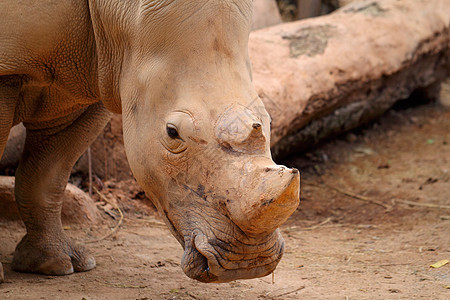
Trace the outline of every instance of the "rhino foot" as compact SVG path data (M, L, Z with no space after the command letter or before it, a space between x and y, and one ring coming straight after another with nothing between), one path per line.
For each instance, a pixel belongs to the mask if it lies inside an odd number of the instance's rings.
M2 263L0 261L0 283L4 282L4 276Z
M30 238L28 234L23 238L16 248L12 264L13 270L20 272L38 273L48 275L67 275L76 272L81 272L93 269L96 265L94 257L83 247L74 243L62 233L57 236L56 240L43 237Z

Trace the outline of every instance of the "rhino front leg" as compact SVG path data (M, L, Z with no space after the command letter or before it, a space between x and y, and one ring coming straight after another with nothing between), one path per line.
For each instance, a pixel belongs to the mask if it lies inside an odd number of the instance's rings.
M92 255L81 246L76 244L66 236L62 228L60 213L61 213L62 201L61 196L65 189L72 166L89 145L101 131L109 120L111 115L100 102L89 107L74 121L62 126L48 130L28 130L23 155L16 176L15 195L19 210L26 227L27 232L15 250L12 267L16 271L38 273L50 275L64 275L79 271L86 271L95 267L95 261Z

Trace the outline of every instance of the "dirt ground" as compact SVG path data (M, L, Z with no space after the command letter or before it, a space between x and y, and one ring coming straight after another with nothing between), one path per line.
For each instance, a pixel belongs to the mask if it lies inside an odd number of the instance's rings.
M99 226L65 226L68 234L80 242L95 241L86 245L93 251L97 261L97 268L89 272L60 277L15 273L10 264L15 246L25 232L20 223L0 222L0 261L4 264L6 282L0 286L0 299L327 299L450 299L450 264L434 269L429 265L444 259L450 259L450 109L435 103L409 108L390 111L375 123L332 141L308 153L291 158L284 163L300 168L302 175L302 191L300 207L282 228L286 243L286 252L273 276L223 284L205 284L194 281L185 276L179 266L183 250L142 195L143 200L123 201L120 205L125 213L123 224L113 236L96 242L97 238L108 232L119 217L111 206L106 211L117 218ZM110 183L108 190L119 198L126 199L130 193L136 195L136 187L129 183ZM445 96L450 100L450 92Z

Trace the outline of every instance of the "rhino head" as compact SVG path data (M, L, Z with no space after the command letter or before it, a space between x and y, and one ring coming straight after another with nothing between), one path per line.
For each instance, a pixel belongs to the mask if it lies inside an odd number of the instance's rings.
M166 155L160 163L161 167L166 169L168 174L163 184L166 197L159 204L167 222L185 250L182 262L182 268L189 277L206 282L223 282L238 279L264 276L272 272L281 258L285 246L278 228L298 206L299 182L298 171L275 165L271 159L268 141L269 127L269 118L264 109L258 113L240 104L233 103L210 121L210 114L205 110L201 112L184 109L171 114L166 121L166 134L162 131L161 144L170 154Z
M128 5L126 12L118 13L117 7L105 4L98 0L91 7L99 55L99 77L105 105L111 110L123 113L124 140L128 159L134 175L149 196L184 249L182 268L188 276L203 282L220 282L265 276L274 270L284 252L284 242L277 228L296 210L299 200L299 171L274 164L270 152L270 118L251 82L251 71L247 51L248 38L251 22L252 1L148 1L144 0Z

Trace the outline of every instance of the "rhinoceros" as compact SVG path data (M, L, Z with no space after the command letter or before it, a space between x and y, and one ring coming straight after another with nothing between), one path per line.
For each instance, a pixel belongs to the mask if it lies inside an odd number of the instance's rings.
M152 200L173 234L184 249L181 266L187 276L203 282L221 282L265 276L274 270L284 252L284 243L278 228L296 209L299 203L299 171L275 164L270 153L270 118L252 84L247 46L252 14L252 0L209 0L142 0L138 1L106 0L75 1L63 0L18 1L0 0L0 155L3 150L11 126L22 122L26 128L26 141L16 176L15 196L27 233L17 246L13 257L12 268L17 271L56 275L63 275L95 268L95 259L84 247L73 242L63 231L60 218L61 200L72 166L101 131L113 113L122 113L125 148L130 166L136 179Z

